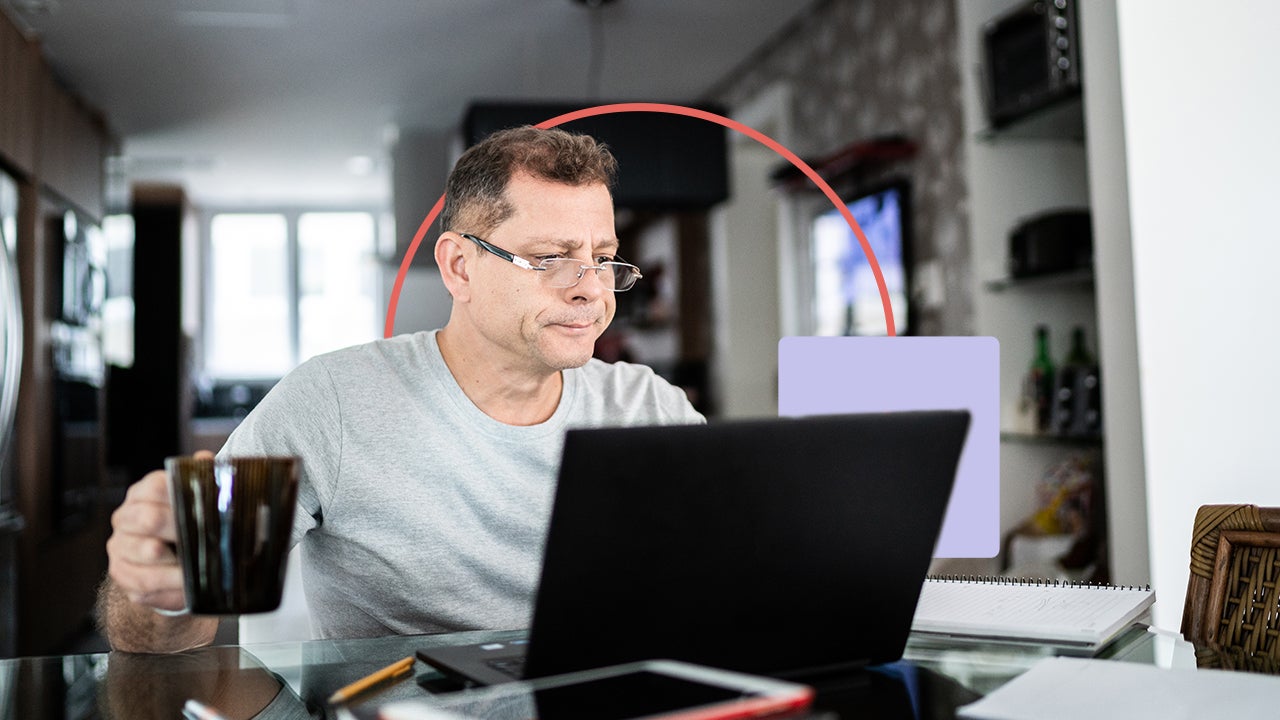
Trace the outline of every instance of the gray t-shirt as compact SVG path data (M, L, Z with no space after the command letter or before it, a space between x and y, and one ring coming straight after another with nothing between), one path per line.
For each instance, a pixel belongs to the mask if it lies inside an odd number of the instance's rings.
M643 366L592 360L580 368L564 371L561 401L551 419L534 426L509 426L485 415L464 394L443 361L433 331L400 336L326 354L307 361L281 380L230 437L221 454L296 454L303 459L293 540L304 542L303 582L315 636L356 637L479 629L512 629L528 627L565 430L573 427L704 422L680 391Z

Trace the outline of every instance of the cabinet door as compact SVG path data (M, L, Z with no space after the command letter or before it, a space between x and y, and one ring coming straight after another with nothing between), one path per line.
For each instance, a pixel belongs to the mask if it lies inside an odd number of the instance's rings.
M106 148L105 135L101 121L56 83L46 68L38 78L40 102L40 137L37 175L44 186L73 203L97 220L101 219L103 208L103 174Z
M37 141L35 128L36 120L36 97L34 81L36 50L14 26L0 17L0 155L16 169L26 173L34 172Z

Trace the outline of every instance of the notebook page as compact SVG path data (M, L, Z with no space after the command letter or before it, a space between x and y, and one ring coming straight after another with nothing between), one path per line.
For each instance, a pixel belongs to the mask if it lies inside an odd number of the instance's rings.
M983 698L958 710L957 717L985 720L1077 720L1081 718L1125 718L1129 720L1168 720L1172 718L1273 718L1280 703L1280 683L1270 676L1217 670L1171 669L1120 661L1046 658L1027 671Z
M939 581L931 579L925 582L912 625L913 631L1018 639L1042 639L1096 644L1103 642L1140 615L1154 600L1154 593L1149 590L1103 586L1082 586L1004 582Z

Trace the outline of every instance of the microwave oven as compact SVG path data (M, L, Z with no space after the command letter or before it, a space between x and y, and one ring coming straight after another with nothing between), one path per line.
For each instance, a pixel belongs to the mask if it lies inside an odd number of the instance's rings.
M985 24L982 29L983 74L988 120L993 128L1005 127L1028 114L1066 98L1079 95L1081 88L1081 74L1076 0L1026 0Z

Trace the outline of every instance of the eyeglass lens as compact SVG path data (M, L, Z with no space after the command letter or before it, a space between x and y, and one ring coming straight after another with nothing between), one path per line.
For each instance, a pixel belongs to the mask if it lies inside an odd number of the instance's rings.
M546 268L545 280L553 287L563 288L577 285L586 269L590 267L605 286L617 290L625 290L634 285L636 278L633 266L624 263L610 262L602 263L599 267L584 266L581 261L568 258L560 259L545 259L542 266Z

